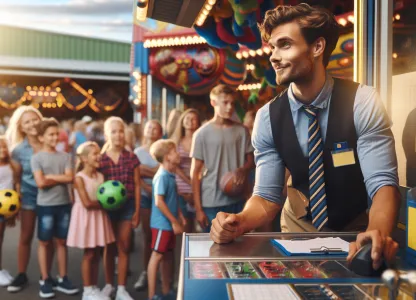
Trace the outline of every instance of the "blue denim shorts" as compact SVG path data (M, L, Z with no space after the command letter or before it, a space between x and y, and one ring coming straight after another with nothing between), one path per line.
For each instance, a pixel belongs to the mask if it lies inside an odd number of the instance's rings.
M152 199L151 195L150 197L146 195L141 194L143 195L141 195L140 207L146 209L151 209L152 207Z
M25 210L29 210L33 211L37 210L37 196L25 194L22 194L21 201L21 209Z
M215 219L218 212L222 212L235 214L239 213L243 210L245 203L245 201L240 201L238 202L230 205L217 207L203 207L203 210L206 215L208 219L209 225L204 230L204 232L210 232L212 220Z
M110 220L114 222L125 221L131 220L135 212L135 205L134 200L127 200L126 204L121 208L118 210L113 211L109 211L107 212L110 219Z
M50 241L54 238L66 240L70 223L71 207L70 203L65 205L49 206L37 206L36 210L38 218L38 239L41 241Z
M5 218L1 216L0 217L0 223L4 222L5 220Z

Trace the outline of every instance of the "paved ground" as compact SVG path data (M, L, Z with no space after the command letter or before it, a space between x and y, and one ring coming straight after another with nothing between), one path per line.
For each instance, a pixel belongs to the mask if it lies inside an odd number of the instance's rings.
M39 294L39 286L38 281L40 272L39 271L37 259L37 242L34 238L32 249L31 259L28 270L29 284L24 290L15 294L8 293L6 289L0 287L0 300L23 300L40 299ZM5 234L5 238L3 246L3 267L9 271L14 276L17 270L17 249L20 227L16 226L15 228L7 228ZM135 292L133 286L143 268L141 257L139 257L141 250L141 233L139 229L135 236L135 247L130 258L130 269L132 273L128 281L127 289L134 299L147 299L147 291L141 292ZM82 251L77 249L69 249L69 257L68 274L71 279L77 286L82 287L82 282L80 268L81 267ZM81 293L75 296L68 296L57 292L55 299L63 300L76 299L81 299ZM181 242L178 237L176 244L176 257L175 261L177 266L179 264L180 248ZM100 265L100 272L99 285L102 287L104 283L102 265ZM53 270L53 275L57 274L55 262Z

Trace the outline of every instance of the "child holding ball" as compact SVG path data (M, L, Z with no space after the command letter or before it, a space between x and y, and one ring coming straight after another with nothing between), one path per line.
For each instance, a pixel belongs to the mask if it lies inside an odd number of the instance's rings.
M19 191L21 189L18 187L19 183L16 177L16 167L11 161L10 155L7 144L5 136L0 136L0 191L8 189L13 190ZM6 220L0 215L0 287L8 286L12 282L13 278L8 271L2 268L2 247L4 234L6 226L14 226L14 216L11 220Z
M154 159L158 161L161 166L153 178L152 189L153 201L152 199L151 222L152 241L151 246L153 251L148 266L148 290L149 300L161 299L160 295L155 295L157 270L162 261L162 267L161 273L162 281L162 292L164 297L174 293L169 289L171 288L173 261L173 252L175 245L175 235L182 233L186 221L179 207L177 189L175 177L175 172L180 162L180 156L177 151L176 144L170 140L159 140L150 147L150 152Z
M104 254L105 275L106 285L102 291L106 296L110 296L114 290L112 286L115 266L115 261L116 249L118 254L118 284L116 300L133 300L125 288L128 270L132 228L136 228L139 224L140 196L140 161L134 153L130 152L125 149L125 123L120 117L109 117L104 124L104 131L106 143L103 147L99 170L104 176L105 181L112 180L120 181L126 187L127 193L127 199L125 204L118 210L108 212L112 224L117 246L117 250L113 244L106 246Z
M101 249L107 245L115 241L111 223L106 212L102 210L96 195L98 187L104 182L104 177L98 170L100 163L100 147L94 142L85 142L78 147L76 152L77 158L76 172L74 183L75 192L74 190L75 202L72 209L70 226L67 241L67 246L84 249L84 253L81 267L84 290L82 300L105 300L110 298L102 294L97 287L98 275L98 267L100 259Z

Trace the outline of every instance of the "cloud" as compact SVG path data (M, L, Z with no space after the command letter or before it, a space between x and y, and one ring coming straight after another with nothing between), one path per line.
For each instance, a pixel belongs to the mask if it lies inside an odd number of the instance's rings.
M46 4L29 4L25 5L13 4L0 4L0 11L6 11L9 13L14 13L36 15L38 14L51 16L56 15L89 15L91 16L125 14L132 14L133 8L133 0L71 0L66 3Z

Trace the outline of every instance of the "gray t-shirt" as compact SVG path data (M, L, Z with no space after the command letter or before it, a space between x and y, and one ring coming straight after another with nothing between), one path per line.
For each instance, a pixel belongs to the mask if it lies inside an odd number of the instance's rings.
M72 168L71 158L68 153L58 152L53 153L41 151L32 156L31 163L32 170L33 172L41 170L44 175L53 174L53 175L64 174L66 170ZM53 186L38 190L37 205L44 206L54 206L68 204L70 203L70 199L69 195L68 184L58 184Z
M154 160L147 149L143 146L140 147L135 149L134 152L135 154L138 158L141 164L151 168L155 168L160 164L155 160ZM152 186L152 178L147 177L143 177L143 181L148 184ZM143 195L147 197L151 197L142 187L141 189L141 195Z
M224 194L220 188L220 181L223 175L228 172L233 171L243 166L245 162L245 155L254 151L248 130L242 124L236 123L232 126L224 128L210 121L204 125L194 133L190 157L204 161L204 169L201 186L201 199L203 207L217 207L224 206L236 203L242 200L241 197L230 197Z

